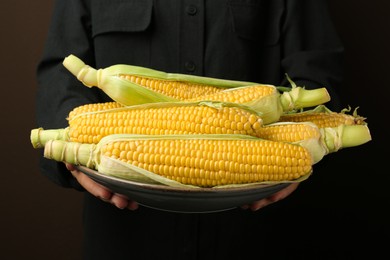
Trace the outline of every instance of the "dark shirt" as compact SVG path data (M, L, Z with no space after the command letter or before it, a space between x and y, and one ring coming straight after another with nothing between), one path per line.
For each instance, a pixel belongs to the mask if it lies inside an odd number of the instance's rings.
M98 89L85 87L62 66L63 59L70 54L74 54L93 67L101 68L120 63L141 66L174 73L182 73L229 79L288 86L285 73L299 85L308 88L327 87L332 97L330 108L339 109L337 90L341 85L343 47L329 18L326 0L180 0L56 0L52 19L42 59L38 66L37 75L39 87L37 95L37 125L46 129L66 127L66 118L70 110L77 106L88 103L110 101L108 97ZM220 259L216 256L235 257L245 256L255 245L272 243L260 233L272 230L267 213L253 213L238 209L214 214L182 214L161 212L142 207L134 212L117 209L86 194L84 218L86 243L86 252L93 258L84 259L102 259L106 255L113 259L125 259L119 256L130 256L156 255L157 259ZM61 163L42 159L41 164L42 173L59 185L83 190Z

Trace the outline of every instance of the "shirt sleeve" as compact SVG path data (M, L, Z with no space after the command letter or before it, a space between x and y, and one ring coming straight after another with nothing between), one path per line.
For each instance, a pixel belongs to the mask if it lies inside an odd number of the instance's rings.
M286 1L287 6L286 10L285 19L282 30L285 44L284 49L284 54L282 62L282 66L296 84L308 88L326 87L329 92L331 97L331 101L328 105L335 110L341 109L340 104L340 97L338 89L341 87L343 76L343 58L344 48L335 28L330 15L326 1L322 0L317 1L305 0L293 0L291 1Z
M37 66L37 80L38 86L36 100L36 120L37 126L46 129L52 129L63 128L67 126L67 117L70 110L79 105L100 101L102 94L95 88L86 88L81 82L62 66L63 59L70 54L76 55L90 64L94 64L92 52L93 48L90 45L90 29L87 12L82 0L57 0L54 5L52 18L44 48L43 54L40 61ZM77 183L71 174L66 168L64 164L43 158L40 159L40 167L43 174L57 184L66 187L72 187L81 190L81 186Z

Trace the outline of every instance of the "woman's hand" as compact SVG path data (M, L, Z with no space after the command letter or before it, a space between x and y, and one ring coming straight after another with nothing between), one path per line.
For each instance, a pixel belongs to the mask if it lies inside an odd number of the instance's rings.
M300 183L292 183L285 188L275 193L270 196L260 200L254 202L250 204L244 205L240 208L247 209L249 209L253 211L256 211L266 206L281 200L285 198L291 194L292 192L296 190L299 184Z
M80 171L73 165L65 162L66 167L77 180L84 189L96 197L101 199L101 200L112 204L121 209L127 208L131 210L136 210L138 207L138 203L134 201L128 199L126 196L112 192L107 188L96 182Z

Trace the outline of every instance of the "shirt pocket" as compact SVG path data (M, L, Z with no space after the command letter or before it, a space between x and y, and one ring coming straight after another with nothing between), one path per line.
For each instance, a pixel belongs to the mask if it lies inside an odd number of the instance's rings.
M141 32L146 30L150 26L152 18L153 0L102 0L96 1L96 5L91 8L92 36L94 37L100 34L115 32Z
M258 42L263 45L274 45L278 43L281 35L282 17L284 9L282 1L276 0L229 0L228 5L231 18L232 30L240 38Z

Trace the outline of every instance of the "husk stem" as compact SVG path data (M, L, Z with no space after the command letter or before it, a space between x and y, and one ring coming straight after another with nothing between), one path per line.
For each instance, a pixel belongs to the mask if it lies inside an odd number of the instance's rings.
M359 146L364 144L372 140L371 134L367 125L363 124L364 125L341 125L337 127L330 128L320 128L322 136L324 137L324 142L326 146L330 153L335 152L343 148L347 148Z
M321 88L313 89L309 90L302 87L297 86L295 82L286 74L285 75L291 86L290 88L282 87L278 87L278 89L281 93L281 101L284 112L295 111L303 108L307 108L312 107L323 104L330 101L331 98L329 93L325 87Z
M326 88L310 89L306 89L302 87L296 87L288 91L282 92L280 99L281 104L284 112L295 111L304 108L312 107L323 104L330 101L330 97L329 93Z
M76 165L80 165L85 166L92 169L96 169L96 165L98 165L98 157L94 153L96 149L97 145L93 144L85 144L76 142L72 142L61 140L48 140L44 147L44 158L52 159L56 161L65 162Z
M42 128L35 128L37 129L32 129L30 135L30 140L34 148L43 148L48 140L62 140L67 141L69 140L68 129L69 128L61 129L51 129L45 130Z

